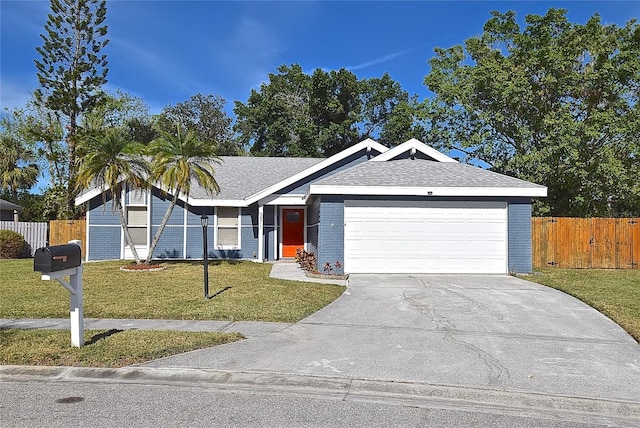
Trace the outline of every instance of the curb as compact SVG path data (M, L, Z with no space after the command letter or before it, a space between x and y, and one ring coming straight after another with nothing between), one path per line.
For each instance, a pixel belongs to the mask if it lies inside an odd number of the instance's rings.
M312 376L284 373L258 372L229 372L204 369L128 367L111 369L104 368L35 366L0 366L0 381L92 382L97 383L124 383L205 388L224 390L248 391L309 396L351 401L387 403L425 408L478 411L482 412L517 415L534 415L556 420L619 425L640 426L640 401L607 400L594 398L452 386L378 380Z

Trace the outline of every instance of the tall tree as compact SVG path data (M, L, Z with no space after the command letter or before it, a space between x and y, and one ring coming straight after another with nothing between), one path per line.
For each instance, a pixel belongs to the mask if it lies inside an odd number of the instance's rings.
M249 148L252 154L267 156L294 156L308 157L321 155L315 140L316 130L310 111L311 80L309 75L305 74L299 65L295 64L291 66L278 66L278 73L269 73L269 83L263 83L259 90L252 90L246 104L236 101L234 109L237 119L235 129L239 133L241 145Z
M326 72L317 68L311 76L311 93L309 99L310 111L315 127L315 132L311 136L324 156L330 156L360 141L362 136L368 134L366 129L363 134L358 127L363 109L362 97L364 85L353 73L345 69Z
M97 186L103 190L102 195L105 205L107 194L111 196L112 209L117 212L127 245L131 248L136 263L141 265L141 260L138 254L128 228L122 202L123 189L130 188L140 189L148 187L149 165L147 160L142 155L142 146L130 139L127 130L123 128L110 128L105 133L94 136L83 137L77 149L82 155L79 163L76 184L78 190L87 189Z
M565 9L550 9L545 16L529 15L525 18L526 27L520 28L514 12L492 12L492 18L485 24L483 34L466 40L465 45L436 50L436 56L430 60L431 70L424 82L436 96L425 104L424 114L431 134L428 139L464 151L468 158L484 161L494 170L549 186L549 197L536 204L536 214L586 216L640 215L640 102L640 28L634 19L623 27L602 24L597 13L583 25L568 22Z
M280 66L277 73L269 74L269 83L262 84L259 90L253 90L246 104L236 101L234 109L237 119L235 128L243 144L251 148L251 152L258 155L277 156L330 156L366 138L382 136L388 144L393 145L401 142L400 138L411 132L414 125L412 114L407 114L412 107L406 92L387 74L378 79L358 79L356 75L345 69L334 71L315 70L311 75L306 74L298 64ZM396 106L405 105L402 121L396 112Z
M158 127L169 132L175 131L175 124L178 123L187 130L193 130L198 138L202 141L216 146L217 155L239 155L242 151L237 141L233 139L231 128L232 119L224 110L226 102L221 96L210 94L206 95L197 94L192 96L186 101L164 107L158 118Z
M102 101L103 93L100 89L107 81L107 57L102 51L109 41L105 37L107 33L105 0L50 0L51 12L44 26L45 34L41 35L43 46L35 48L41 58L35 60L40 87L34 93L37 104L54 112L58 120L62 122L66 131L65 137L68 179L66 186L66 212L61 215L71 216L74 210L76 167L77 169L76 148L79 119Z
M162 131L160 137L152 142L148 148L148 153L152 158L151 180L172 196L164 216L152 240L145 264L150 264L152 257L180 195L189 196L192 184L197 183L212 195L220 190L214 176L215 171L213 164L220 161L216 156L216 147L208 142L201 141L194 130L186 130L181 124L177 124L174 132Z

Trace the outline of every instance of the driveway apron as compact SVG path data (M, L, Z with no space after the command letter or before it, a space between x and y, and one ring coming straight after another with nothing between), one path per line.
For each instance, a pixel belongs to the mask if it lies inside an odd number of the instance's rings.
M344 295L324 309L281 331L238 342L174 356L144 364L150 367L179 367L310 375L425 383L588 397L640 401L640 346L623 330L602 314L564 293L510 276L460 275L352 275Z

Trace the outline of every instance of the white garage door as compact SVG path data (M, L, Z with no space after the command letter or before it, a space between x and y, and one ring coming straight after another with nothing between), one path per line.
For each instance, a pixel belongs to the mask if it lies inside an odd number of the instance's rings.
M353 273L507 273L507 221L506 202L411 202L367 201L345 201L344 217L345 221L345 272Z

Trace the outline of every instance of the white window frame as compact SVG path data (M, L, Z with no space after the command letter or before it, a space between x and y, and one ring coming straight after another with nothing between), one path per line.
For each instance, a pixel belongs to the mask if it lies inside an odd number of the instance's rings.
M137 189L127 188L125 190L126 194L125 217L128 229L134 228L141 229L145 228L145 243L136 243L136 249L144 247L144 248L148 247L149 243L150 217L150 208L148 203L149 199L149 192L145 189ZM145 212L146 223L143 225L139 224L131 225L129 223L129 212L130 208L139 209L145 207ZM131 201L133 193L137 196L142 196L143 204L138 200ZM125 239L123 243L125 248L129 248Z
M144 189L136 189L129 188L127 191L127 206L143 206L148 207L148 202L147 204L148 196L148 191ZM132 195L141 195L143 200L141 203L136 200L132 201Z
M241 250L241 207L215 207L214 214L214 248L222 250ZM235 226L237 229L237 245L219 245L218 241L219 235L219 228L226 228L231 229L231 226L219 226L219 208L236 208L237 212L237 225Z

